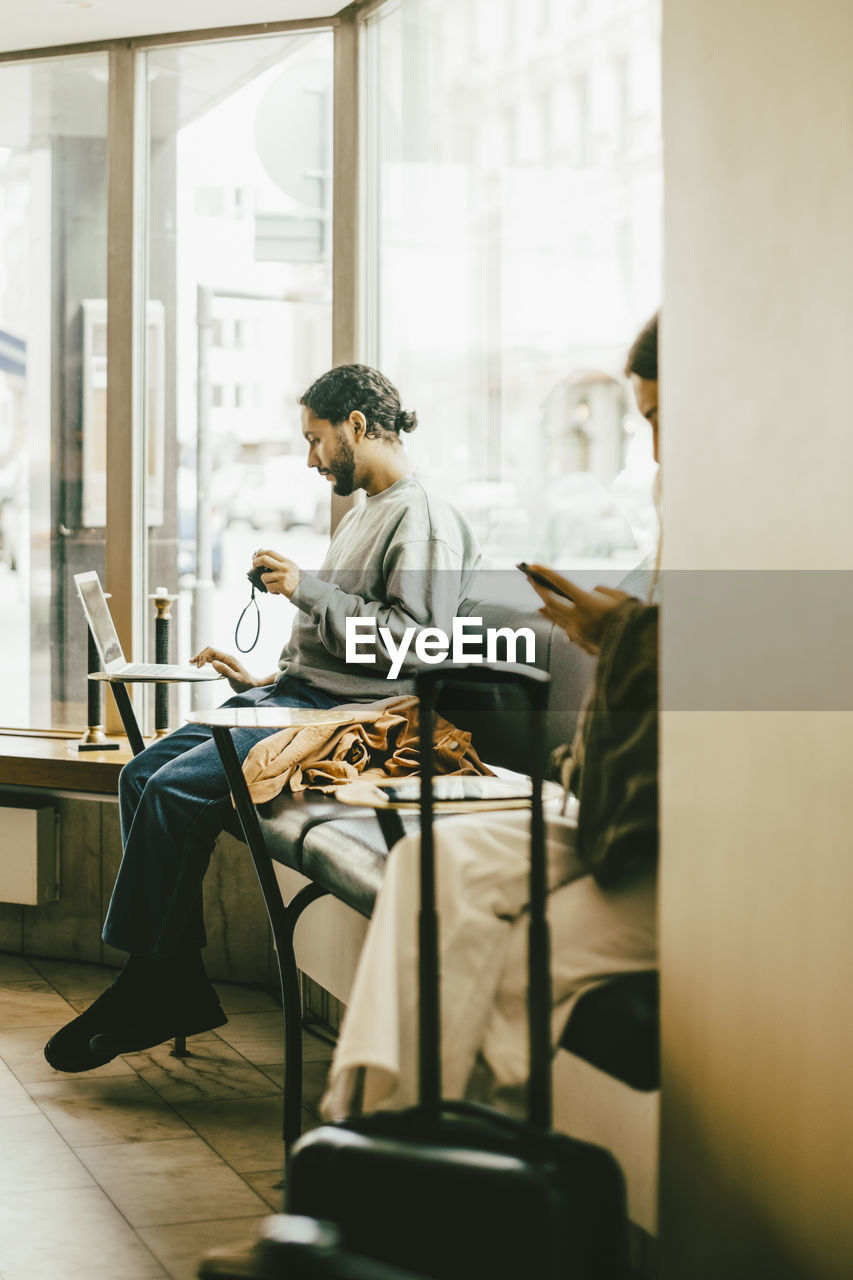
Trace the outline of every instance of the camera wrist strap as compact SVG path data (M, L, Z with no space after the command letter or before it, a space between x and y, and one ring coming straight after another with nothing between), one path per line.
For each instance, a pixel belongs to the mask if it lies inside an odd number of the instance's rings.
M249 653L254 649L259 639L260 625L260 613L258 604L255 595L255 588L252 584L250 599L242 611L235 628L235 645L240 653ZM239 632L245 616L247 612L254 603L256 613L256 628L254 637L252 643L247 647L242 647L239 640Z

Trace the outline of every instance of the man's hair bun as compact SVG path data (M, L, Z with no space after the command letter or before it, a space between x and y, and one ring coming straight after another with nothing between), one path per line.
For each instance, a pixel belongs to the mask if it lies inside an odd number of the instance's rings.
M395 425L397 432L410 432L414 431L418 424L417 415L415 412L408 412L401 409L397 415Z
M416 414L402 411L399 393L387 377L377 370L361 364L335 366L316 380L300 398L299 403L308 408L316 418L327 421L336 426L346 421L355 410L365 417L368 436L398 444L400 433L413 431L417 424Z

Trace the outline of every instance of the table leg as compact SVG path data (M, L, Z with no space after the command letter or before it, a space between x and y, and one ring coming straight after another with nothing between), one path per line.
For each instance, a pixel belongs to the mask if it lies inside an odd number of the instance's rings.
M403 838L405 831L400 811L393 809L376 808L374 811L389 852L398 841Z
M282 998L285 1046L285 1064L283 1134L286 1154L301 1132L302 1070L302 1014L300 986L293 945L293 931L302 911L328 891L313 883L302 888L287 905L283 900L271 859L268 853L256 810L248 789L229 728L213 725L212 731L229 784L263 895L276 947Z
M173 1048L170 1052L170 1056L181 1059L193 1056L186 1046L186 1036L183 1034L177 1034L174 1038L174 1044Z
M129 743L134 755L140 754L144 750L145 744L136 717L126 685L122 682L115 680L109 682Z

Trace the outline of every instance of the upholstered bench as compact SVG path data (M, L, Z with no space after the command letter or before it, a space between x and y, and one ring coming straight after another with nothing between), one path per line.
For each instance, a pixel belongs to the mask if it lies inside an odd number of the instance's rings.
M300 888L330 896L315 903L295 928L298 967L345 1002L358 951L384 874L388 846L376 815L327 802L298 801L285 794L257 809L268 852L276 864L285 899L292 900ZM630 1094L654 1094L659 1081L657 973L628 975L590 991L577 1002L561 1043L574 1060L582 1060L593 1081L600 1076ZM461 613L483 619L483 627L530 627L536 638L536 665L552 674L546 725L547 749L571 739L595 664L534 610L492 601L468 600ZM527 766L518 729L525 711L521 693L509 686L468 691L448 690L438 709L451 722L472 732L474 743L485 762L524 772ZM637 1138L631 1140L644 1171L642 1192L633 1198L640 1206L632 1216L648 1231L654 1232L654 1152L655 1101L640 1104L643 1117ZM591 1085L583 1083L584 1097L567 1100L582 1104L580 1120L570 1111L566 1124L575 1131L580 1123L588 1129L584 1135L614 1146L624 1165L635 1158L619 1148L619 1138L610 1144L596 1132L595 1107L587 1105ZM559 1070L555 1068L555 1106L560 1123ZM405 829L417 828L417 816L405 815ZM615 1111L609 1099L605 1107L611 1117ZM321 921L324 909L329 913L325 927ZM627 1171L631 1206L631 1174Z
M377 820L370 814L351 816L351 811L332 819L327 810L322 821L302 831L294 832L293 814L275 814L276 807L286 809L288 804L277 801L261 809L261 825L272 857L296 871L364 917L369 918L384 875L387 847ZM562 1038L562 1046L635 1089L650 1090L659 1087L658 1020L658 976L656 970L621 977L586 993L577 1003ZM402 821L406 829L417 829L417 819L405 814Z
M272 858L298 872L364 917L370 917L384 874L387 846L377 819L370 813L353 815L352 810L332 809L322 802L295 805L287 794L261 807L258 813L268 849ZM657 1026L657 974L652 972L624 977L590 992L578 1002L562 1041L568 1049L635 1088L653 1089L658 1087ZM531 627L536 637L536 665L551 673L547 729L549 749L571 738L594 663L536 613L493 602L468 600L461 613L482 618L484 627ZM460 727L472 731L474 744L487 762L524 772L523 737L514 729L525 711L518 692L510 688L473 692L441 705L442 714ZM417 818L406 816L403 825L416 828Z

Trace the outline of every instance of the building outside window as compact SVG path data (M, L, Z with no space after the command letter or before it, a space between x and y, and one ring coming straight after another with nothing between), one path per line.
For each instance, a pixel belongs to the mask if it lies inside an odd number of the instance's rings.
M648 552L656 535L651 491L654 473L650 432L635 411L621 369L632 336L659 305L661 284L661 152L659 102L647 87L658 82L659 0L628 0L578 13L576 22L556 21L554 5L523 6L504 0L476 6L473 30L465 7L448 0L404 0L381 7L368 19L363 172L367 285L364 332L366 356L397 381L423 424L409 442L421 465L473 521L495 567L537 557L570 569L606 570L616 579ZM452 51L468 43L473 53L461 65Z
M0 484L0 657L3 669L2 725L77 726L85 724L86 641L71 575L85 567L103 568L105 529L92 496L102 490L105 478L105 424L103 416L104 334L87 343L86 303L106 293L106 154L108 59L103 53L0 65Z
M331 177L332 33L321 31L155 49L145 53L148 135L147 259L149 300L161 300L168 316L166 354L167 481L167 508L177 509L175 525L148 528L148 588L161 583L179 595L175 616L175 651L184 658L207 642L235 653L234 630L250 591L245 575L257 546L274 547L307 568L318 567L327 543L329 492L322 479L306 468L306 451L300 428L298 397L331 363ZM286 601L265 599L259 645L245 661L258 675L272 670L291 626L293 610ZM191 691L196 699L221 698L220 688L205 685ZM211 174L226 197L216 207L209 197ZM189 696L189 689L174 689L176 701Z
M489 0L387 0L358 24L362 49L359 244L349 243L361 295L354 355L389 374L423 425L405 444L434 483L469 516L495 566L533 558L618 579L654 543L651 443L621 377L625 350L635 331L659 305L661 281L661 170L658 0L613 0L607 7ZM328 487L305 469L297 399L332 362L332 30L311 30L133 49L142 135L136 224L144 283L137 300L139 410L134 449L142 474L132 591L148 619L142 658L153 658L153 610L144 598L162 586L175 596L172 656L181 659L207 641L234 652L234 625L248 596L245 573L256 546L275 546L309 569L320 564L329 532ZM72 574L106 565L107 159L110 54L106 51L0 65L0 601L7 624L0 645L7 677L0 726L80 729L86 722L86 644ZM260 645L249 661L257 672L272 670L291 623L265 600Z

